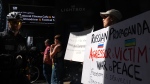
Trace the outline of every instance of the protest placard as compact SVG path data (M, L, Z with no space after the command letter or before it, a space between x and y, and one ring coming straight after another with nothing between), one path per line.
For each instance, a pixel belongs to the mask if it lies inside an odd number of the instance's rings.
M78 32L70 32L69 39L67 45L66 51L65 54L65 58L63 59L67 60L70 60L79 62L83 62L84 58L85 49L86 43L87 34L92 32L94 28L92 27L93 28L84 31Z
M87 40L87 44L86 44L88 47L85 52L86 53L84 59L83 66L82 79L82 83L85 84L150 84L149 76L150 76L150 48L150 18L149 20L150 15L150 11L144 13L131 18L113 25L106 28L101 29L91 33L88 35L90 40ZM88 65L90 66L88 68L87 64Z

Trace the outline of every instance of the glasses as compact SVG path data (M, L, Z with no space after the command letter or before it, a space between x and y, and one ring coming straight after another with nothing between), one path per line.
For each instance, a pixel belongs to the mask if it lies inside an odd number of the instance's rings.
M22 22L20 21L10 21L8 22L12 25L17 24L17 25L21 25Z

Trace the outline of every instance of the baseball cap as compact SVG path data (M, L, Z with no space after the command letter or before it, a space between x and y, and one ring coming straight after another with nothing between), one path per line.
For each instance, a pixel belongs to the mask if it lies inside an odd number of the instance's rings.
M121 12L115 9L111 9L105 12L100 12L100 16L103 17L105 16L103 15L112 15L114 16L119 20L123 19L122 18L122 14L120 13Z

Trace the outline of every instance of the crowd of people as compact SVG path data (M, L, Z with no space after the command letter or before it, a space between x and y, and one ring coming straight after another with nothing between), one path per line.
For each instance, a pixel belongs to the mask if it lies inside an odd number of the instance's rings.
M19 31L22 25L22 17L20 13L16 12L11 12L6 16L7 20L7 24L6 28L7 29L2 32L0 32L0 76L2 79L1 84L31 84L22 70L26 65L27 58L26 54L28 53L28 49L26 43L26 39L22 36L21 35ZM62 44L62 35L58 34L54 36L54 42L55 43L51 44L49 39L47 39L44 41L45 47L45 51L41 54L43 54L43 74L48 84L63 84L64 70L64 57L65 51ZM103 23L103 27L105 28L118 22L121 21L122 17L122 15L119 11L115 9L112 9L105 12L100 12L100 16L102 17ZM78 82L71 82L71 84L81 84L81 79L82 69L81 71L80 69L78 78L79 78ZM75 65L79 63L80 67L81 70L82 68L82 63L76 62L69 62ZM73 68L74 69L69 69L74 71L71 73L76 73L77 70ZM72 81L74 81L73 78ZM10 60L11 58L11 62ZM75 74L74 75L75 78Z

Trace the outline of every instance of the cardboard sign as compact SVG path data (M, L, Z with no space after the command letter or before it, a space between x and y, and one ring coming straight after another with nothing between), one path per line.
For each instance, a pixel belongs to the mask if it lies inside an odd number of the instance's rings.
M66 50L65 57L64 59L66 60L70 60L79 62L83 62L84 58L85 49L86 43L87 34L92 32L93 30L93 28L80 32L71 32L69 38Z

